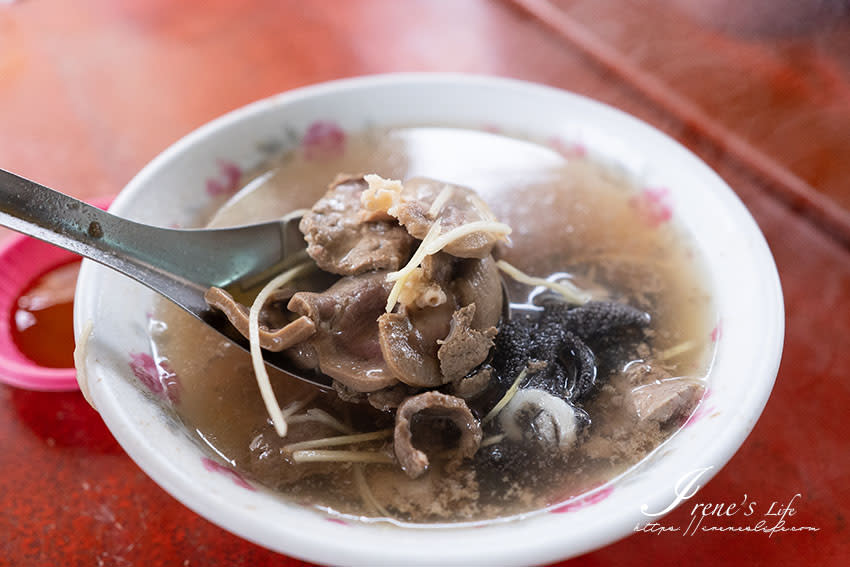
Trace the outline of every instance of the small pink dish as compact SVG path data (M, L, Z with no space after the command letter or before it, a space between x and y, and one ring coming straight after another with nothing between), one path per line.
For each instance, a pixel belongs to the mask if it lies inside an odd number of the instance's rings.
M44 391L69 391L78 389L75 368L55 368L43 366L25 356L14 341L13 328L15 314L18 309L18 300L37 279L51 271L80 259L78 255L25 235L15 234L0 241L0 382L26 389ZM93 199L92 204L105 209L112 203L112 197Z

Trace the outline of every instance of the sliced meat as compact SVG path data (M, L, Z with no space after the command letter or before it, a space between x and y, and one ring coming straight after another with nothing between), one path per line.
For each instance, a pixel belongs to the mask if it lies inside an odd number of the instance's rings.
M379 321L379 338L384 358L399 380L413 387L432 388L460 379L485 360L490 350L501 316L503 298L499 273L492 258L457 260L446 254L438 254L422 264L423 286L437 285L446 292L446 300L439 304L417 308L417 302L405 303L397 312L382 315ZM476 302L464 303L469 299L481 301L482 309Z
M441 426L447 421L454 425L459 434L448 463L457 466L464 459L472 457L478 449L482 436L480 424L462 399L434 391L430 391L408 398L398 408L394 433L394 449L396 457L407 475L412 478L417 478L425 472L429 465L429 458L424 452L413 445L413 436L414 420L418 420L415 426L430 429Z
M503 308L503 292L501 275L492 256L488 256L482 259L471 259L458 262L453 277L452 289L456 296L458 305L476 304L475 316L470 324L473 329L483 330L499 325Z
M493 338L497 333L497 329L492 326L482 331L470 327L476 310L476 304L472 303L454 312L452 316L450 330L445 339L438 342L440 346L437 353L444 381L455 381L462 378L486 360L494 343Z
M453 277L458 259L444 252L439 252L435 254L426 256L423 260L421 264L426 279L436 283L443 287L448 287Z
M262 348L275 352L287 349L306 340L316 332L316 326L310 318L303 316L278 328L268 328L269 321L280 324L284 311L277 306L282 297L288 297L288 292L284 296L278 295L270 299L261 311L260 318L259 341ZM249 337L249 308L235 301L229 293L219 287L211 287L205 294L205 299L208 305L223 312L234 327L245 337Z
M409 256L413 240L409 233L394 221L377 220L373 221L366 220L362 214L361 195L368 184L360 177L339 177L331 186L329 190L302 219L299 226L308 244L307 252L322 270L342 275L354 275L375 270L396 270L404 264Z
M672 377L671 373L660 365L652 364L646 362L632 361L624 370L624 374L629 383L634 387L664 381Z
M493 373L493 367L486 365L473 375L463 377L452 383L452 393L457 396L466 400L473 399L484 391L490 383Z
M473 190L463 187L425 178L414 178L404 182L400 203L390 211L407 230L412 235L420 240L424 238L437 218L440 218L441 234L465 224L478 221L494 221L495 217L487 206ZM500 236L489 232L483 231L473 233L445 247L445 252L454 256L464 258L483 258L489 255ZM436 211L431 210L438 198L443 202L442 207L438 202Z
M378 320L378 334L380 347L387 365L399 380L411 386L425 388L437 387L443 384L443 379L436 356L436 339L432 343L427 340L411 319L406 310L393 313L383 313Z
M632 398L635 411L641 421L653 421L663 424L668 422L672 419L686 416L691 412L701 398L704 390L703 386L695 380L684 378L675 378L653 383L641 386L632 390Z
M289 310L309 318L316 327L316 334L303 344L288 352L302 366L315 368L353 390L359 392L371 392L391 386L398 382L394 374L385 362L378 339L378 316L383 313L391 285L386 282L386 272L373 272L362 275L343 277L323 293L299 292L294 295L288 305Z

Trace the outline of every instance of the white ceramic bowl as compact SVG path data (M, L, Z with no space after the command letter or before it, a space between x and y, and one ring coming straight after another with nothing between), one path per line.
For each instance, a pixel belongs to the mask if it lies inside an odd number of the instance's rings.
M784 308L775 264L757 225L725 182L690 152L659 131L611 107L559 90L506 79L456 75L405 74L357 78L299 89L251 104L203 126L166 150L139 173L116 199L112 213L162 226L191 223L208 196L228 181L227 161L246 167L260 161L262 143L281 139L285 130L302 133L315 121L333 121L347 131L370 125L428 124L499 127L543 139L557 138L582 145L595 155L625 168L648 186L666 187L674 218L689 230L707 265L722 328L709 378L710 396L699 409L701 416L675 435L640 466L600 490L548 512L517 520L475 527L407 528L332 520L321 512L293 505L246 486L244 482L212 466L200 448L164 412L156 395L139 387L134 372L143 378L150 366L146 316L154 299L151 291L105 268L86 261L79 278L74 321L78 336L87 320L95 323L84 366L93 402L117 440L146 473L186 506L228 530L268 548L312 561L331 564L406 565L525 565L549 562L580 554L630 534L635 526L650 519L641 512L665 510L675 499L674 488L679 480L695 470L706 469L696 483L701 486L729 460L754 426L771 391L780 360L784 329Z

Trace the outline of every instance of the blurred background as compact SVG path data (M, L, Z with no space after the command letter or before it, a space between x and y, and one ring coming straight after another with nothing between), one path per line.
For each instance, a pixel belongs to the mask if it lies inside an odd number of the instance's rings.
M281 0L178 2L161 0L0 0L0 166L83 199L114 195L157 153L201 124L249 102L295 87L338 78L396 71L453 71L514 77L567 89L618 107L674 136L717 170L745 202L763 230L777 261L786 299L786 348L776 387L757 428L727 467L700 493L705 501L786 500L801 492L798 523L820 528L815 534L714 534L691 537L640 534L566 564L608 565L640 557L646 562L678 557L694 564L847 564L850 554L848 530L850 447L843 429L850 395L850 29L850 1L841 0ZM145 477L121 450L79 393L37 393L0 385L0 565L302 565L231 536L181 506ZM687 524L689 512L680 508L670 522Z

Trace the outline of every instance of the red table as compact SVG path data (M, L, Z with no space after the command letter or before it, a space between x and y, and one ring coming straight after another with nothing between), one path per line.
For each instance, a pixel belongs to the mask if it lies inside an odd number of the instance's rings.
M846 565L850 559L850 443L845 429L850 399L850 54L850 10L845 2L784 2L774 10L760 2L628 0L284 1L214 0L178 3L165 0L31 0L0 4L0 166L82 198L114 194L161 149L204 122L255 99L298 86L346 76L402 70L463 71L517 77L569 89L618 106L675 136L713 166L744 200L764 232L777 261L785 295L787 320L785 351L775 390L757 427L734 458L697 496L702 503L757 502L760 510L798 495L788 524L816 527L816 532L765 534L745 533L639 534L565 564L597 565L639 563ZM232 536L184 508L149 480L123 452L79 393L34 393L0 385L0 565L303 565ZM688 525L692 509L685 505L663 520L666 525ZM735 517L727 524L743 526L746 519Z

